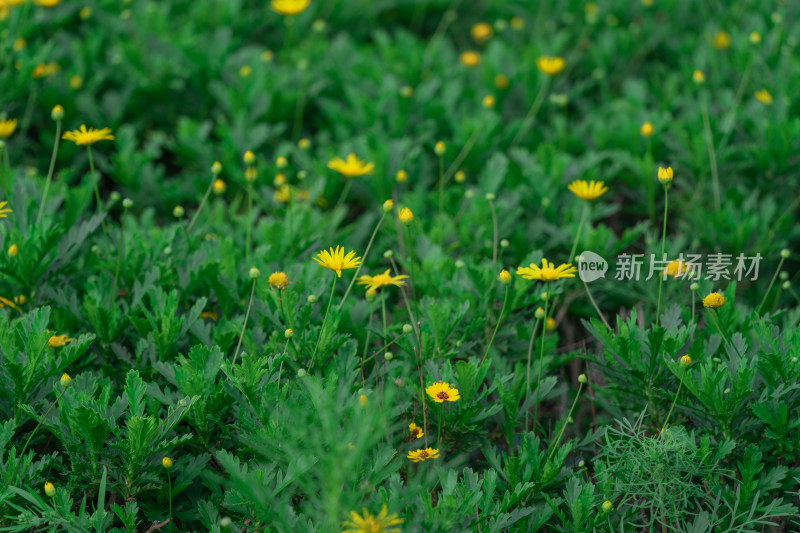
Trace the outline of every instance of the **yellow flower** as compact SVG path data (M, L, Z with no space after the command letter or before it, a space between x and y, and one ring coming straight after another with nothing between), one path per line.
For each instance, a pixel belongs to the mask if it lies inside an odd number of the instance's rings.
M358 277L358 284L366 286L368 290L372 289L376 290L388 286L393 285L399 287L405 285L404 279L406 279L410 276L405 275L401 275L393 277L389 274L391 269L387 269L384 273L373 276L365 275Z
M718 308L722 306L725 302L725 298L721 293L717 292L712 292L706 296L703 300L703 305L708 308Z
M85 125L81 125L80 129L78 130L69 131L63 134L62 139L68 140L73 142L77 145L91 145L97 142L107 140L114 140L115 138L111 133L111 129L106 127L100 130L92 128L87 129Z
M349 520L342 524L349 529L345 529L342 533L400 533L401 529L392 527L403 523L403 519L400 519L396 513L389 515L386 504L383 504L381 511L378 515L372 516L366 508L362 508L362 516L354 511L350 511Z
M15 51L19 51L23 50L27 47L27 43L25 39L20 37L21 38L18 38L14 41L13 48Z
M446 144L442 141L438 141L434 146L434 152L437 156L441 156L445 154L446 150Z
M17 119L9 119L5 120L0 120L0 139L5 139L10 137L16 129L17 123Z
M79 11L79 16L82 20L86 20L90 18L92 14L92 10L89 6L85 6Z
M495 97L491 95L488 95L483 98L482 103L483 107L486 108L492 108L494 107L496 102Z
M565 68L565 60L560 57L541 56L536 61L537 68L546 75L550 76L554 76L560 73Z
M674 175L673 169L670 167L664 168L659 165L658 171L658 175L657 173L658 180L662 185L666 185L672 182Z
M691 266L680 260L674 260L669 262L663 271L661 276L665 277L672 276L673 278L677 278L689 270L690 270Z
M585 180L576 180L568 185L568 189L579 198L589 201L593 200L604 194L608 189L602 181L592 181L587 183Z
M517 16L515 16L510 20L510 24L513 29L518 31L523 29L525 26L525 21L521 18Z
M268 282L271 287L275 289L281 290L286 288L290 282L287 274L283 272L274 272L268 277Z
M425 389L427 394L437 403L442 403L446 401L454 402L460 399L460 395L458 389L452 388L449 383L439 381L431 385Z
M223 194L226 190L226 184L224 180L220 179L215 179L213 183L213 192L218 195L219 195Z
M5 307L9 307L19 311L20 310L18 306L12 301L1 296L0 297L0 309L4 308Z
M680 360L680 364L682 368L687 368L691 365L692 361L691 357L687 354L687 355L682 356Z
M750 33L749 38L750 42L753 44L757 44L761 43L762 39L762 38L759 32L754 31Z
M693 79L694 83L699 84L705 82L705 78L704 74L701 70L697 69L695 69L693 73Z
M32 74L34 78L38 79L54 75L59 69L59 65L56 63L50 63L46 64L38 64L34 69Z
M712 45L715 49L720 50L726 49L730 46L731 42L731 36L726 31L722 30L717 30L712 39Z
M541 268L532 262L529 267L522 267L517 270L517 274L528 280L537 280L545 282L555 281L564 278L574 278L574 273L578 270L570 264L562 264L557 267L543 258Z
M652 136L654 132L654 128L651 122L647 121L641 125L640 130L641 135L646 138Z
M171 458L165 456L165 457L162 458L162 465L165 469L169 469L173 466L173 462Z
M509 84L509 80L507 76L503 74L497 74L494 79L495 86L499 89L503 90L508 88Z
M255 162L255 155L252 151L248 150L244 153L243 158L243 162L247 165L253 165Z
M426 448L424 449L419 449L415 451L409 451L407 458L416 463L417 462L424 461L430 459L439 458L439 450L431 448Z
M299 14L305 10L310 4L310 0L271 0L271 6L272 10L279 14L286 16L294 16Z
M18 247L16 243L14 243L9 247L8 252L7 251L9 257L13 258L17 256L18 252Z
M240 68L239 73L240 77L246 78L252 75L253 70L251 66L249 65L244 65Z
M412 422L409 426L409 431L413 437L417 438L418 439L425 435L422 429L414 423Z
M205 311L201 313L200 318L208 318L215 322L218 320L218 313L213 311Z
M60 0L34 0L34 3L40 6L45 7L53 7L57 6L60 2Z
M545 324L547 332L548 331L553 331L555 328L555 319L552 317L548 317L546 320Z
M396 174L395 178L398 183L402 183L407 181L408 177L407 171L403 170L398 170Z
M463 183L466 179L466 173L462 170L460 170L456 172L454 176L454 180L458 183Z
M476 24L471 28L470 33L472 37L477 43L481 43L492 36L493 32L492 28L489 24L484 22L481 22Z
M409 225L413 222L414 216L412 212L409 208L405 207L399 211L398 217L401 223L405 225Z
M470 67L474 67L480 64L481 60L481 55L474 51L464 51L460 56L460 62L465 66Z
M67 388L71 386L72 384L72 380L70 376L66 373L63 373L60 379L60 383L62 387Z
M67 335L63 334L61 335L53 335L49 338L48 343L49 347L54 348L61 347L73 341Z
M358 268L361 264L360 257L355 257L356 252L352 251L345 255L345 249L337 245L336 249L330 248L330 252L327 250L322 250L313 259L321 266L336 272L337 276L341 278L341 270L350 269Z
M368 403L368 397L365 395L363 394L359 396L359 403L361 407L365 407Z
M70 79L69 84L71 88L76 90L82 87L83 83L83 78L79 75L73 75Z
M393 212L394 204L393 202L390 198L383 203L382 208L385 213L390 213L392 210Z
M267 62L267 63L272 61L274 57L274 53L270 50L265 50L260 53L260 58L262 62Z
M311 141L307 138L301 138L298 142L298 147L301 149L306 150L310 148L311 146Z
M258 172L255 166L249 166L245 171L244 176L246 181L249 182L253 182L257 179L258 175Z
M56 493L56 490L54 486L51 482L46 482L44 485L44 489L47 496L52 498Z
M510 274L506 269L502 270L498 276L498 279L502 284L507 285L511 283L512 278Z
M374 163L368 163L359 159L354 153L350 153L345 160L338 158L332 159L327 165L329 169L336 171L345 176L351 178L371 174L374 168Z
M771 94L765 89L760 90L755 92L755 98L760 102L766 105L771 105L773 101Z

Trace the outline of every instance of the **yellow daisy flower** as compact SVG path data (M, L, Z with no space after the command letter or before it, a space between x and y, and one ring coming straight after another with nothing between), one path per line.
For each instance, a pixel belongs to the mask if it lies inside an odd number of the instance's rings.
M60 335L53 335L49 338L48 343L49 347L54 348L61 347L71 342L74 340L70 338L65 334Z
M706 296L703 300L703 305L708 308L718 308L722 306L725 302L724 296L720 293L716 292L712 292Z
M574 278L574 274L578 270L570 264L562 264L557 267L552 263L543 258L541 268L532 262L529 267L521 267L516 270L517 274L528 280L537 280L545 282L555 281L564 278Z
M755 92L755 98L760 102L766 105L772 105L773 99L770 93L766 89L762 89Z
M4 202L0 202L0 218L6 218L8 214L12 213L14 211L13 210L7 207L6 208L8 202L6 201L2 201Z
M361 257L355 257L356 252L352 251L345 255L345 249L337 245L336 249L330 248L330 251L326 250L322 250L313 259L321 266L336 272L337 276L341 278L341 270L350 269L358 268L361 264Z
M416 439L420 438L425 435L424 434L423 429L418 426L414 423L412 422L409 426L409 431L413 437L418 438Z
M17 126L17 119L8 119L6 120L0 120L0 139L4 139L8 138L12 135L15 130Z
M537 68L543 73L549 76L554 76L560 73L565 68L565 60L560 57L541 56L536 61Z
M687 265L684 261L678 260L670 261L662 272L662 276L664 277L673 276L671 277L676 278L687 272L691 269L691 265Z
M465 66L470 67L474 67L480 64L481 60L480 54L474 51L464 51L460 56L460 62Z
M416 463L417 462L424 461L430 459L439 458L439 450L431 448L426 448L424 449L420 449L413 451L409 451L407 458Z
M78 130L69 131L63 134L62 139L68 140L73 142L77 145L91 145L97 142L107 140L114 140L115 138L111 133L111 128L104 128L99 130L92 128L87 129L85 125L81 125L80 129Z
M439 381L426 388L426 393L437 403L442 403L446 401L454 402L460 399L460 395L458 389L452 388L449 383Z
M354 153L350 153L345 160L339 158L335 158L330 161L327 166L331 169L349 178L357 177L369 174L371 174L374 168L374 163L368 163L359 159Z
M310 0L271 0L271 6L272 10L279 14L286 16L294 16L299 14L305 10L310 4Z
M366 286L368 290L372 289L376 290L388 286L393 285L399 287L405 285L404 279L410 277L406 275L401 275L392 277L388 268L384 273L373 276L365 275L358 278L358 284Z
M362 508L362 516L354 511L350 511L350 519L342 524L347 528L342 533L400 533L401 529L393 527L397 525L402 524L404 520L398 517L397 513L389 514L386 504L383 504L381 511L378 515L373 516L366 508Z
M269 276L268 281L269 284L272 288L281 290L286 288L290 282L287 274L283 272L274 272Z
M584 180L576 180L568 185L568 189L578 197L584 200L589 201L593 200L604 194L608 190L603 181L594 181L588 182Z
M728 48L731 44L731 38L730 34L723 30L718 30L714 35L712 39L712 45L715 49L719 50L723 50Z
M481 43L492 36L493 32L492 26L485 22L481 22L476 24L471 28L470 32L471 36L477 43Z

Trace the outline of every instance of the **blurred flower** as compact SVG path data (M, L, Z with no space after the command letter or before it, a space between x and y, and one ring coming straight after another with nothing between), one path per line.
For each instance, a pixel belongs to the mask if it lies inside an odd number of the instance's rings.
M8 119L4 120L0 120L0 139L6 139L10 137L16 129L17 123L17 119Z
M648 121L646 121L641 125L640 129L640 133L642 136L646 138L652 136L654 132L654 128L652 123Z
M77 89L81 88L83 84L83 80L81 76L77 75L73 75L69 80L69 84L72 89Z
M34 4L44 7L53 7L57 6L60 2L60 0L34 0Z
M307 138L301 138L298 142L298 146L300 149L307 150L311 145L311 141Z
M489 24L484 22L481 22L476 24L471 28L470 33L472 38L479 44L483 42L492 36L493 32L492 28Z
M409 426L409 431L413 437L417 438L418 439L425 435L422 429L414 423L412 422Z
M406 182L408 178L408 173L404 170L398 170L395 177L396 181L400 183Z
M244 65L240 68L239 73L240 77L245 78L251 76L253 71L252 67L249 65Z
M712 292L706 296L703 300L703 305L708 308L718 308L722 306L725 302L725 298L721 293L717 292Z
M18 254L18 247L16 243L14 243L9 247L8 252L7 251L9 257L13 258L17 256Z
M34 69L32 74L34 78L38 79L51 76L55 74L59 69L59 65L56 63L49 63L47 64L38 64Z
M754 93L756 99L760 102L766 105L771 105L773 101L771 94L765 89L761 89Z
M409 451L407 458L416 463L422 461L439 457L439 450L431 448L427 448L423 449L419 449L415 451Z
M373 276L365 275L358 277L358 284L366 286L369 289L374 289L376 290L391 285L399 287L405 285L404 279L406 279L410 276L402 275L392 277L388 268L384 273Z
M271 287L275 289L281 290L286 288L290 282L287 274L283 272L274 272L268 277L268 282Z
M90 18L92 14L92 10L89 6L85 6L79 11L79 16L82 20L86 20Z
M351 178L371 174L374 168L374 163L368 163L359 159L354 153L350 153L345 160L338 158L332 159L327 165L329 169L336 171L345 176Z
M65 334L60 335L53 335L49 338L48 343L49 347L54 348L61 347L71 342L74 340L70 338Z
M248 276L249 274L250 279L255 280L259 278L260 276L260 270L254 266L249 270Z
M288 162L286 158L287 157L280 156L276 158L276 163L275 163L278 168L284 168L288 166Z
M73 142L77 145L91 145L97 142L107 140L114 140L115 138L111 133L111 128L104 128L100 130L93 128L87 129L85 125L81 125L80 129L78 130L69 131L63 134L62 139L68 140Z
M214 194L220 195L223 194L226 190L226 184L224 180L220 179L215 179L212 186Z
M692 76L694 83L699 84L703 83L705 82L705 78L704 74L701 70L697 69L695 69Z
M201 313L200 318L206 318L210 319L215 322L218 320L218 313L217 313L213 311L205 311Z
M657 176L658 180L662 185L666 185L672 182L674 175L673 169L670 167L664 168L659 165Z
M560 73L565 68L565 62L563 58L557 57L541 56L536 61L537 68L546 75L550 76L554 76Z
M173 462L171 458L165 456L165 457L162 458L162 467L168 470L173 466Z
M426 393L437 403L442 403L446 401L454 402L460 399L460 397L458 389L452 388L449 383L441 381L432 384L425 389Z
M434 153L439 156L441 156L445 154L446 150L446 144L442 141L438 141L434 146Z
M410 98L414 95L414 91L413 87L406 85L401 88L400 91L401 96L405 98Z
M507 76L503 74L497 74L494 79L495 86L502 90L507 89L509 85L509 80Z
M495 106L496 101L494 96L490 95L488 95L483 98L482 103L483 107L487 108L491 108Z
M248 150L244 153L243 158L243 162L247 165L253 165L255 162L255 155L252 151Z
M13 48L15 51L19 51L23 50L27 47L27 43L25 39L20 37L21 38L18 38L14 41Z
M568 189L575 195L583 200L590 201L595 199L604 194L608 189L602 181L597 181L593 180L587 183L585 180L576 180L568 185Z
M759 32L754 31L750 33L749 38L750 42L753 44L757 44L761 43L762 39L762 38Z
M64 110L63 106L59 105L55 105L51 111L51 118L54 120L58 121L63 119L64 115Z
M392 527L403 523L403 519L400 519L396 513L389 515L386 504L383 504L381 511L378 515L371 515L366 508L362 508L362 516L354 511L350 511L349 520L342 524L347 528L342 533L400 533L401 529Z
M665 278L669 276L676 278L680 276L689 270L690 270L691 266L680 260L671 260L662 272L662 276Z
M512 278L508 270L503 269L498 276L498 280L503 284L506 285L510 284L512 280Z
M305 10L310 4L310 0L271 0L271 7L273 11L285 16L294 16L299 14Z
M712 45L715 49L720 50L726 49L730 46L731 42L731 36L726 31L722 30L717 30L712 39Z
M389 199L383 203L382 208L385 213L389 213L393 210L394 206L393 200Z
M570 264L562 264L558 267L542 258L542 268L532 262L529 267L521 267L517 270L517 274L528 280L537 280L545 282L555 281L564 278L574 278L574 273L578 270Z
M398 217L401 223L405 225L409 225L413 222L414 216L412 212L409 208L405 207L399 211Z
M460 183L461 183L465 182L466 178L466 173L462 170L460 170L455 173L454 178L455 182Z
M338 246L334 249L330 247L330 251L326 250L322 250L313 259L321 266L336 272L337 276L341 278L341 271L347 269L354 269L361 265L360 257L355 257L356 251L350 251L346 256L344 247Z
M480 54L474 51L464 51L460 56L460 62L465 66L470 67L474 67L480 64L481 59Z
M260 58L262 62L270 62L273 60L274 54L271 50L265 50L260 53Z
M244 176L246 181L249 182L253 182L257 179L258 175L258 171L256 167L252 166L249 166L245 171Z
M54 486L51 482L46 482L44 485L44 490L47 496L52 498L56 494L56 490Z
M510 24L513 29L518 31L523 29L525 26L525 21L521 18L517 16L515 16L510 20Z
M359 404L363 407L367 405L368 403L368 397L365 395L363 394L359 396Z

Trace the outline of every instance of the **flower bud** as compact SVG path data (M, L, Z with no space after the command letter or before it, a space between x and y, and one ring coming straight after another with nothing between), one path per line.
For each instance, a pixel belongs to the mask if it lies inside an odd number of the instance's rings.
M466 178L466 173L462 170L460 170L455 173L454 179L457 183L461 183L465 182Z
M791 286L791 285L790 281L786 280L788 281L784 281L781 286L783 290L789 290Z
M393 360L394 355L393 354L392 352L388 351L384 354L384 356L385 360L389 361Z
M276 159L276 166L281 169L286 167L288 166L288 162L286 158L282 156L281 156Z
M579 469L580 468L584 468L585 466L585 462L584 460L580 460L578 464Z
M779 274L779 277L781 281L784 281L788 279L789 275L787 272L783 271L782 270Z
M410 334L413 330L413 326L410 324L407 323L403 325L402 328L403 333L408 334Z
M297 371L297 377L300 378L305 377L307 374L306 370L302 368Z
M673 169L670 167L665 168L659 166L658 171L657 177L659 182L663 185L667 185L671 183L673 179L674 175Z
M368 399L366 395L363 394L359 396L359 403L361 407L365 407L368 403Z
M173 467L173 462L171 458L165 456L165 457L162 458L162 467L168 470Z
M7 253L10 258L15 258L18 254L18 247L16 243L13 243L9 248Z
M294 336L294 332L293 329L289 328L287 328L284 333L285 338L288 339L292 338Z
M391 250L386 250L383 255L385 259L391 259L393 256L393 251Z
M173 216L176 218L182 218L184 215L184 209L182 206L178 205L174 207L173 212Z
M406 182L408 178L408 173L404 170L398 170L395 176L395 178L398 183L402 183Z
M414 216L412 212L409 208L405 207L399 211L398 217L401 223L407 226L413 222Z
M370 288L366 291L365 296L366 300L371 303L372 302L377 298L377 290L374 288Z
M487 193L485 196L485 199L490 202L494 201L496 197L495 194L491 193Z
M254 153L248 149L243 156L243 162L247 165L253 165L255 162L255 158L256 160Z
M640 133L643 137L647 138L653 135L654 131L654 128L652 123L648 121L646 121L641 125L640 129Z
M215 161L212 165L211 167L211 171L214 176L219 175L222 171L222 165L219 161Z
M260 271L254 265L249 271L249 277L254 280L259 278L260 274Z
M705 78L704 74L701 70L697 69L695 69L692 77L695 84L701 84L705 82Z
M436 143L434 147L434 151L437 156L443 156L446 151L446 146L444 142L440 141Z
M455 261L455 267L459 269L463 268L465 265L464 261L459 259Z
M602 504L602 511L605 513L609 513L613 508L613 503L607 500Z
M112 191L110 195L110 198L111 202L115 203L121 200L121 194L117 191Z
M696 292L698 289L699 291L699 284L695 282L690 285L690 290L694 292Z
M56 494L56 490L54 486L51 482L46 482L44 485L44 490L47 496L52 498Z
M785 259L789 258L790 254L790 250L788 249L782 249L780 253L781 258Z
M224 180L220 179L215 179L212 186L213 190L213 191L216 195L220 195L224 193L226 190L226 184Z
M502 239L499 244L500 244L500 247L504 249L509 247L510 246L510 242L506 239Z
M692 363L692 359L691 358L688 354L681 357L680 362L681 367L685 369L689 367Z
M301 138L298 142L298 147L303 150L308 150L311 146L311 141L307 138Z
M134 204L133 200L132 200L129 198L125 198L122 202L123 208L128 209L132 208Z
M498 276L498 280L503 284L505 285L509 285L511 283L512 279L510 274L507 270L503 269Z
M57 105L52 109L51 114L51 118L56 121L59 121L63 119L64 115L64 109L61 105Z
M392 211L394 206L393 202L390 198L383 203L383 204L382 208L385 213L388 213Z
M534 315L537 320L540 320L544 318L545 317L545 313L543 308L539 307L540 308L537 308Z
M578 377L578 382L582 384L586 384L587 382L587 378L585 374L580 374Z
M230 528L232 524L232 520L231 518L226 516L221 518L219 524L221 529L228 529Z
M496 101L493 95L488 95L483 98L482 103L483 107L488 109L489 108L494 108Z
M62 387L67 388L71 386L72 384L72 380L70 376L66 373L63 373L60 379L60 383Z

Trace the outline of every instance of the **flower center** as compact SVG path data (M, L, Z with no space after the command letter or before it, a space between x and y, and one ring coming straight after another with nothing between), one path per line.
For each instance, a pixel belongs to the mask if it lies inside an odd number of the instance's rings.
M437 398L444 400L448 400L449 398L449 394L445 391L441 391L436 394Z
M419 452L419 458L421 459L425 459L429 457L429 453L425 450L423 450Z

